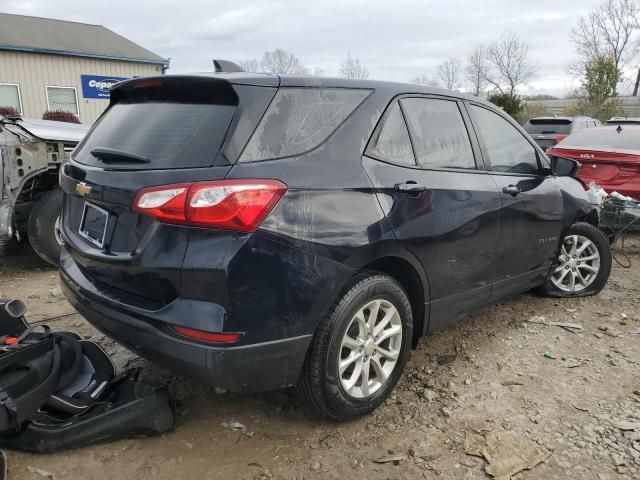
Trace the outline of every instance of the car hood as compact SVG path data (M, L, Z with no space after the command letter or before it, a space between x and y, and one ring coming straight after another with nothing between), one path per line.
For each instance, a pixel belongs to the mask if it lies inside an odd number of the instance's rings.
M84 138L90 127L85 125L46 120L30 119L22 119L3 122L5 127L11 131L22 130L33 136L46 141L58 141L78 143Z

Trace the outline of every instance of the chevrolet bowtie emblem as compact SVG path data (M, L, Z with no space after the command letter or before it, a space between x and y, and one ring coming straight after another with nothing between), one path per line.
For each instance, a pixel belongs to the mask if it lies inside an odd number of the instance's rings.
M86 184L87 183L81 182L77 184L75 189L77 193L81 195L82 196L86 195L91 192L91 187Z

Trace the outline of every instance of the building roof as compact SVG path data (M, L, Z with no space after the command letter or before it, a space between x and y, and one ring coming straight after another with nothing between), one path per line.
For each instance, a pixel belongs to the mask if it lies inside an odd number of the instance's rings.
M60 20L11 14L0 13L0 50L20 51L94 58L156 64L168 65L169 61L144 48L103 26Z

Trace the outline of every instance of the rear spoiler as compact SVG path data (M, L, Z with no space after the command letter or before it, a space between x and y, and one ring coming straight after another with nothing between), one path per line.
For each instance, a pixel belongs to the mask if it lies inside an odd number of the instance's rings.
M271 87L279 87L280 79L277 75L237 72L214 74L209 73L186 75L170 75L134 78L120 82L113 86L110 91L110 105L123 101L143 101L166 100L183 103L204 103L228 105L237 105L238 97L232 85L245 85Z

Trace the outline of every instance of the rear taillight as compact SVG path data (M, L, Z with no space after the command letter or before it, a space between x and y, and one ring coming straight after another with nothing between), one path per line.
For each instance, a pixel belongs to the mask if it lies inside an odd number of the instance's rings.
M287 185L277 180L223 180L169 185L144 188L137 193L132 206L132 210L142 214L153 216L161 222L203 227L249 232L255 231L264 219L287 191Z
M172 327L175 332L184 337L203 342L223 344L228 344L237 342L243 335L239 333L227 333L211 332L174 325Z

